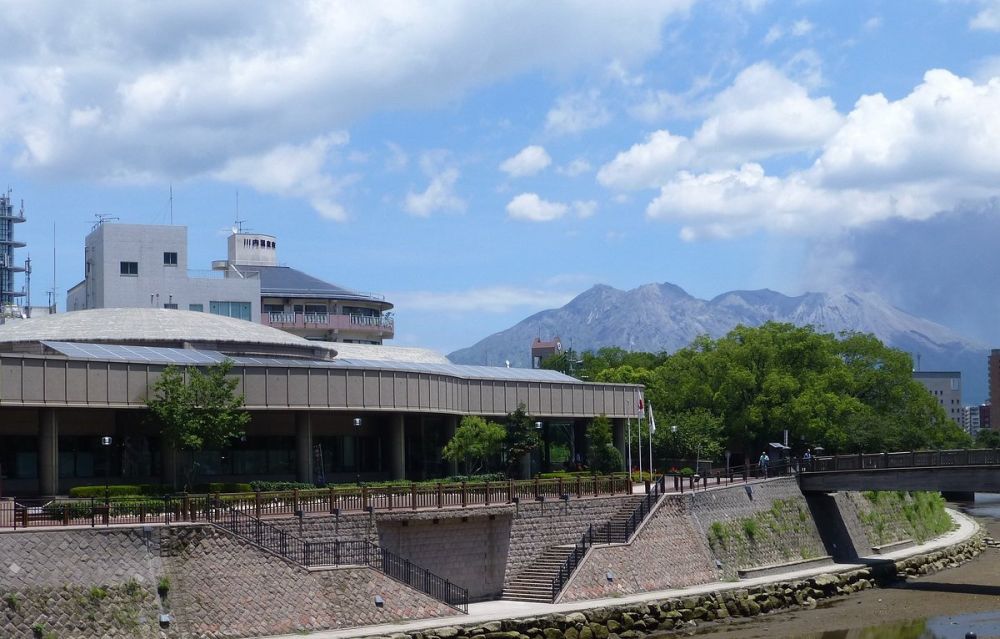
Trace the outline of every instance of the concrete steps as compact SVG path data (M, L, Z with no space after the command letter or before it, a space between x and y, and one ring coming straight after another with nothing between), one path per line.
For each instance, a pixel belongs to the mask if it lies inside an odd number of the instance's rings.
M573 545L547 547L541 555L515 577L510 582L504 589L502 599L507 600L552 603L552 582L574 549Z
M624 533L628 520L644 498L642 495L634 495L623 500L619 507L609 518L606 522L595 528L595 543L606 543L609 538L609 531L612 542L625 542Z

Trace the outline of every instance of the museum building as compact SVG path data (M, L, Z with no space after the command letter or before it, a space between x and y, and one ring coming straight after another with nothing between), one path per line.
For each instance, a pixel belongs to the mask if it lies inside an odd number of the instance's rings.
M546 442L530 472L551 466L550 445L586 455L585 427L591 419L603 414L614 420L616 445L623 447L625 420L641 415L641 385L587 383L555 371L450 364L442 355L424 349L314 341L258 323L210 313L160 308L104 308L55 315L4 325L0 334L0 495L63 494L73 486L103 483L175 483L179 453L164 447L146 406L146 399L166 366L207 366L230 359L251 419L244 437L225 450L197 453L200 481L294 480L321 483L338 481L435 478L453 474L457 470L439 455L463 415L478 415L499 420L523 404Z

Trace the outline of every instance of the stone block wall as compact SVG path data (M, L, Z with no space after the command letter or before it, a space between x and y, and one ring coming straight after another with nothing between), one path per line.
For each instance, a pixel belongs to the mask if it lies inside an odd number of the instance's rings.
M502 593L510 544L513 509L507 506L493 509L479 509L456 516L452 513L424 513L380 518L378 525L379 545L442 577L469 590L470 597L473 601L498 598Z
M665 496L630 543L594 547L565 588L560 601L570 601L631 594L655 590L682 587L714 581L718 576L707 545L691 515L691 496L687 495ZM609 571L613 580L607 578Z
M266 518L266 522L276 526L297 537L309 542L344 540L367 540L374 543L378 542L378 522L379 514L359 513L353 512L339 515L308 515L302 518L301 527L297 517Z
M0 636L15 639L34 637L33 625L62 639L77 637L159 637L158 615L161 611L156 591L157 580L164 574L159 555L159 538L157 529L115 529L38 530L0 533L0 630Z
M176 619L171 628L179 638L196 637L229 638L288 633L386 623L403 620L453 615L455 610L370 568L341 568L322 570L307 570L268 553L238 538L208 526L179 526L164 529L164 565L173 585L167 600ZM384 607L377 607L373 601L377 594L384 599Z
M622 503L623 496L574 500L567 502L558 501L522 503L515 509L510 532L509 552L504 583L505 585L549 546L576 543L591 524L597 526L607 521Z

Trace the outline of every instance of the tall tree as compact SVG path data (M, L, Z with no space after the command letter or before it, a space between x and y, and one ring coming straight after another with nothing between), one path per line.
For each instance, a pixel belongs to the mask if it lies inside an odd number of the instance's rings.
M466 474L474 474L485 471L491 458L499 457L503 450L503 446L507 433L504 427L496 422L488 421L478 416L464 416L461 421L452 438L443 449L442 457L450 461L464 461Z
M594 419L587 428L589 467L594 471L604 473L620 472L623 468L624 462L622 453L614 446L610 420L603 414Z
M506 424L505 450L508 476L513 476L525 456L533 451L541 444L541 440L532 420L527 414L524 404L520 404L514 412L507 415Z
M245 397L235 392L239 379L227 377L234 364L229 359L208 368L203 372L194 366L183 369L169 365L153 386L147 404L153 419L159 426L164 444L177 450L187 452L186 489L192 484L197 470L190 453L207 449L221 449L244 434L244 429L251 416L243 409Z

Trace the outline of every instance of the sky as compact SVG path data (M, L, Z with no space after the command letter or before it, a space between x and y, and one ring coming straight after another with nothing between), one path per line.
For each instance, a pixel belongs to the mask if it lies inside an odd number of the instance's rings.
M597 282L626 289L650 282L671 282L704 299L734 289L768 288L788 294L846 289L874 291L905 310L931 318L985 343L1000 341L1000 250L1000 0L740 0L423 2L108 2L80 0L71 9L61 2L1 2L0 163L15 200L23 200L28 221L15 230L33 260L32 304L43 304L52 288L61 311L67 290L83 277L83 240L99 215L131 223L186 225L191 269L225 257L225 237L238 219L246 230L277 235L279 261L341 286L385 295L396 307L396 344L455 351L543 309L559 307Z

